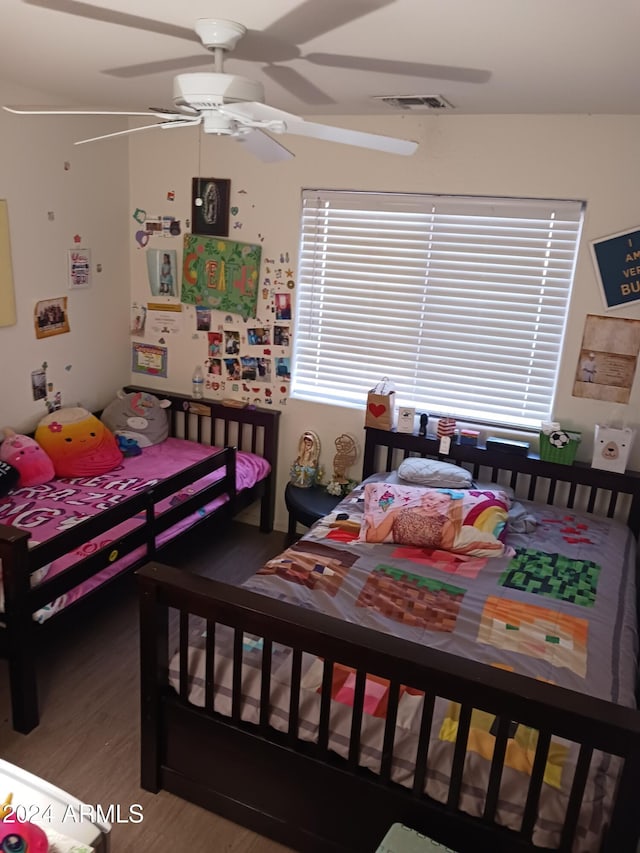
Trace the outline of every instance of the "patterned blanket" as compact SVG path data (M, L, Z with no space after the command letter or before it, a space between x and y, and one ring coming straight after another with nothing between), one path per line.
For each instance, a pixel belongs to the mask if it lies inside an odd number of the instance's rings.
M625 705L633 706L636 666L635 575L635 543L629 530L618 522L523 501L518 509L537 521L531 533L507 533L508 552L502 557L474 557L417 547L357 541L363 515L361 490L356 491L291 547L265 565L244 586L253 591L448 652ZM557 843L577 756L575 743L553 738L546 769L533 843L552 846ZM511 727L496 819L507 826L518 829L537 740L537 732L516 722ZM482 815L494 742L495 718L477 709L472 716L460 807L472 815ZM438 697L432 729L425 792L445 802L460 709L457 704ZM579 828L579 851L595 850L608 811L618 768L611 759L596 753L585 794ZM422 693L402 687L391 777L400 784L411 785L422 709ZM375 772L380 766L388 683L370 676L366 685L360 762ZM347 755L355 680L355 672L339 664L334 670L330 747L343 757ZM317 739L323 665L320 659L304 654L302 681L300 738ZM258 722L262 638L245 635L242 719ZM272 665L271 726L286 731L289 702L290 649L276 646ZM230 714L232 634L220 628L216 635L216 711ZM203 654L197 643L192 650L190 701L204 705ZM178 660L171 665L171 680L177 686Z

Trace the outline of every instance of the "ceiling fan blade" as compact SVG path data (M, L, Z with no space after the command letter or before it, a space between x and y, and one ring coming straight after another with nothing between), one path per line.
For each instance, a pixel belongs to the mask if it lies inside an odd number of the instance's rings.
M150 109L145 111L133 111L95 107L79 107L39 105L27 106L3 105L2 108L7 111L15 114L26 115L102 115L125 116L144 116L148 118L151 114L159 117L168 116L175 114L173 110Z
M390 60L368 57L345 56L323 53L311 53L304 55L305 59L313 64L337 68L396 75L400 75L474 83L486 83L491 77L491 72L486 70L461 67L394 60Z
M200 119L197 120L175 121L164 122L132 128L81 140L74 142L74 146L129 134L157 128L165 129L171 127L198 124Z
M200 43L200 39L192 28L180 27L159 21L131 14L108 9L101 6L96 6L76 0L22 0L26 4L93 20L142 30L183 39L194 42Z
M283 123L285 128L283 132L315 138L402 155L411 155L417 150L418 144L412 141L306 121L294 115L262 103L252 102L250 103L226 105L221 112L240 121L258 121ZM279 132L274 127L273 132Z
M280 39L297 45L306 43L312 39L362 17L376 10L392 4L397 0L324 0L320 3L315 0L305 0L266 28L265 33L275 35Z
M299 119L292 122L286 121L286 133L304 136L386 152L403 155L411 155L417 150L418 144L412 141L359 131L316 123Z
M331 104L336 102L331 97L317 87L310 81L294 69L286 66L276 65L267 65L261 69L264 74L297 98L304 104L313 105Z
M235 138L242 146L259 159L264 162L279 162L292 159L294 155L286 148L260 129L255 129L248 133Z

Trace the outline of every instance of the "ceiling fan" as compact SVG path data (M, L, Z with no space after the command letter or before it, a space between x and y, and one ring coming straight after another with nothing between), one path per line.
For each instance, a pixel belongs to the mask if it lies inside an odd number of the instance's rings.
M243 143L244 147L265 162L289 159L294 155L268 134L290 134L304 136L397 154L410 155L417 149L417 142L316 123L267 105L262 84L241 76L224 73L223 66L225 56L248 31L241 23L218 19L199 19L194 30L204 46L213 53L215 71L179 74L174 78L173 109L150 107L147 112L88 107L4 106L5 111L19 114L40 115L94 115L155 116L159 122L77 141L81 144L155 128L170 129L200 125L205 133L232 137Z

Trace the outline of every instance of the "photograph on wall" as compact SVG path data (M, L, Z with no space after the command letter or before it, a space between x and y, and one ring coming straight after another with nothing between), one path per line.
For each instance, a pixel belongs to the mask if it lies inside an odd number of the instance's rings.
M208 374L212 376L222 376L222 362L221 358L209 358Z
M226 374L226 378L230 380L240 380L241 376L241 369L240 360L237 358L226 358L224 359Z
M192 233L197 234L215 236L228 236L229 222L230 179L225 179L193 177L192 182Z
M209 356L219 356L222 350L222 332L208 332L208 352Z
M151 292L153 296L160 296L175 297L177 293L177 250L169 250L147 249L146 254L148 279Z
M226 313L241 315L245 320L256 316L258 285L261 257L261 246L216 238L185 234L182 267L182 278L181 299L183 303L222 311Z
M573 396L619 403L628 403L636 371L638 355L640 348L640 320L627 319L596 315L587 315L574 383Z
M261 326L247 328L247 344L250 346L271 346L271 327Z
M291 336L290 327L287 325L279 325L277 323L274 327L273 337L275 346L285 347L289 347L291 342Z
M616 309L635 302L640 299L640 229L636 228L591 241L591 253L601 288L605 309Z
M275 310L276 320L291 320L291 295L288 293L275 293Z
M34 311L34 322L36 338L44 338L69 332L70 328L67 311L67 297L60 297L37 302Z
M40 368L31 372L31 380L33 401L36 401L46 399L47 395L47 387L46 372L44 368Z
M240 332L233 330L224 330L224 351L226 355L234 355L240 353Z
M211 309L201 306L196 306L196 327L197 331L209 331L211 326Z
M271 358L257 357L256 362L257 372L256 381L266 383L272 383L272 375Z
M134 342L132 345L132 355L131 368L133 372L167 378L167 347L144 343Z
M130 334L140 336L144 336L147 316L147 307L134 302L131 307L131 313Z
M290 358L278 357L275 360L276 380L288 380L291 378L290 365Z
M91 254L89 249L75 248L67 251L68 265L68 286L71 290L87 288L91 285Z

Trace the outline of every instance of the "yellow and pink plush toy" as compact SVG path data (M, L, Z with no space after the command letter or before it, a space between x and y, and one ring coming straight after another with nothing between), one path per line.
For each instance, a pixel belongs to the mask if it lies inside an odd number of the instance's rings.
M112 470L120 464L123 457L113 434L98 418L82 407L69 407L52 412L40 420L35 433L35 439L52 461L56 476L63 477L93 476Z
M19 473L17 487L28 487L46 483L53 479L55 475L53 463L51 459L42 447L32 438L26 435L18 434L11 428L3 428L4 438L0 447L0 460L14 467Z

